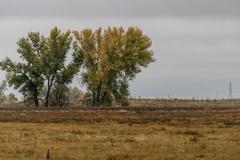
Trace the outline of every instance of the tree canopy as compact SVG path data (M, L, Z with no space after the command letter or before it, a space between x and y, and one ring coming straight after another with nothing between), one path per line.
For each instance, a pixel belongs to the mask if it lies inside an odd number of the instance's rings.
M106 30L102 31L101 27L95 31L93 31L90 29L86 29L80 32L76 31L74 33L75 40L74 45L74 58L75 62L83 63L82 68L83 69L82 76L82 81L87 87L88 91L87 93L90 97L93 106L106 105L111 105L114 99L115 100L123 105L128 105L129 87L129 81L136 77L137 73L141 72L143 67L147 67L149 63L154 62L153 52L149 49L151 46L151 41L149 37L143 34L143 33L140 29L135 27L131 27L126 31L122 28L110 28L110 27Z
M18 42L18 47L17 51L22 61L17 63L13 62L11 59L7 58L0 63L1 69L7 72L7 80L10 86L13 86L21 92L29 101L33 101L37 107L39 104L39 99L43 93L45 100L45 106L48 107L49 97L50 93L53 86L58 84L70 84L74 76L79 70L79 65L77 66L70 62L67 66L66 63L67 56L71 47L72 37L71 39L70 31L63 33L56 27L51 30L49 37L45 37L38 32L30 32L26 38L21 38ZM42 90L46 84L46 91Z
M45 41L43 37L41 37L39 33L32 33L32 32L28 34L27 38L21 38L18 42L18 48L17 50L19 54L22 61L17 63L8 58L0 62L1 69L7 72L7 79L8 83L10 86L14 86L15 89L19 89L19 90L24 96L26 98L30 101L32 101L37 107L39 104L39 98L44 82L44 80L42 76L43 70L41 59L41 52L45 46Z
M71 50L71 45L72 39L70 30L64 33L62 33L58 28L54 27L56 28L52 29L48 38L46 38L47 45L46 50L43 51L42 54L43 75L46 81L47 86L46 84L47 90L45 96L45 104L46 108L49 104L49 98L51 91L52 87L55 85L66 85L71 83L74 76L76 74L79 72L79 66L74 63L69 63L71 64L66 65L67 56L69 53L70 48Z
M44 106L49 107L49 100L51 97L52 103L62 106L66 100L69 89L68 85L72 83L73 79L76 74L81 73L81 78L82 82L87 88L87 92L84 97L94 106L109 105L114 101L122 105L128 105L129 87L129 81L133 80L140 71L150 63L155 61L151 48L151 40L147 35L143 34L142 30L136 27L129 27L126 31L122 28L110 27L104 31L100 28L95 31L89 29L85 29L81 31L74 31L72 35L70 31L62 32L56 27L49 32L51 33L47 36L42 35L38 32L32 32L28 33L27 37L22 38L17 42L18 46L17 52L22 60L19 62L13 62L9 57L0 62L1 69L7 72L7 80L8 84L21 92L28 101L33 103L38 107L40 99L44 99ZM73 56L69 59L71 51Z

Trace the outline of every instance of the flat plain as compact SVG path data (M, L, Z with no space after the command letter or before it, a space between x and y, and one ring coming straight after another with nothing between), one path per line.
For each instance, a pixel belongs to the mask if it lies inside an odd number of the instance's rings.
M44 160L49 158L51 160L194 160L238 160L240 156L240 107L236 106L224 107L204 107L200 106L184 107L130 107L126 108L116 107L95 108L89 107L51 108L47 109L43 108L0 108L0 160Z

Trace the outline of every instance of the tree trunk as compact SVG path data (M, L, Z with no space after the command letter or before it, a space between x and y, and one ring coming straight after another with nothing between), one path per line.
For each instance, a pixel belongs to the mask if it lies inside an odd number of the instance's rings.
M92 104L94 108L96 106L95 95L95 91L92 95Z
M107 91L106 93L105 91L100 101L100 102L102 106L105 102L105 99L107 95Z
M36 107L40 106L39 105L39 103L38 98L34 98L34 102Z
M97 96L97 106L98 106L102 105L100 103L100 97L101 93L102 92L98 91Z
M102 82L101 80L99 86L98 84L97 95L96 99L97 101L97 106L100 106L101 104L100 100L102 87Z
M33 89L35 90L33 94L34 102L36 107L40 106L39 105L38 94L39 94L37 88Z
M48 107L49 105L49 101L50 91L50 87L48 87L46 96L45 97L45 107Z
M53 83L55 76L54 74L51 79L49 75L48 80L47 93L45 97L45 107L48 107L49 105L49 98L52 86L53 86Z

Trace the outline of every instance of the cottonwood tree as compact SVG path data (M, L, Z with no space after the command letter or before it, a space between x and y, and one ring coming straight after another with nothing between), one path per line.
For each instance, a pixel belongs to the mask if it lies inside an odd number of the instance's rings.
M52 88L56 85L63 85L61 86L67 85L71 83L74 76L76 74L79 72L79 65L81 64L76 65L75 63L70 63L66 65L67 56L69 53L70 48L71 50L71 43L72 41L71 32L69 31L62 33L56 26L55 28L51 30L50 34L46 41L47 41L47 48L43 53L43 66L44 70L43 74L46 80L46 84L47 90L45 94L45 106L47 107L49 104L49 97L51 93Z
M34 106L39 106L39 97L41 90L43 86L44 80L42 75L43 71L41 57L42 50L44 50L45 46L45 41L43 37L41 37L39 33L36 33L30 32L26 38L21 38L18 42L18 47L17 51L19 54L22 61L17 63L12 61L10 58L6 58L6 59L0 62L0 65L1 69L7 72L7 76L6 76L8 83L10 86L14 86L15 89L19 89L19 91L25 96L23 97L27 97L36 105Z
M7 72L7 79L9 84L17 89L26 97L34 102L37 107L39 104L39 97L42 92L45 99L45 106L48 107L49 103L49 97L53 86L58 84L65 85L70 84L74 76L79 70L79 62L78 65L71 62L66 65L67 54L68 54L71 47L72 38L71 37L71 32L69 31L63 33L56 27L51 30L50 35L46 37L37 32L33 32L29 33L27 37L19 40L18 45L19 47L17 51L20 55L22 62L16 63L12 62L8 57L0 63L1 68ZM43 93L43 89L46 84L46 92Z
M95 32L90 29L86 29L80 32L76 31L74 33L75 41L73 45L74 51L74 62L82 64L82 80L83 84L86 84L88 91L86 95L89 95L93 106L106 105L111 105L114 100L123 105L128 105L129 87L129 81L135 78L137 73L141 72L143 67L147 67L149 63L154 62L153 52L149 49L151 46L151 41L149 37L143 34L143 33L139 28L135 27L131 27L126 31L122 28L109 28L103 32L101 28L97 29Z

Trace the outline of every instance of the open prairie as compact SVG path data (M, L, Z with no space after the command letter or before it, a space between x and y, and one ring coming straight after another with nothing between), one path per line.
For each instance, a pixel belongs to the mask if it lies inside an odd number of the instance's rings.
M0 156L0 160L240 160L240 76L239 72L240 68L240 0L87 0L0 0Z
M162 160L193 160L191 159L208 160L235 160L239 159L240 154L240 109L238 106L232 107L202 107L198 106L192 107L134 107L122 108L118 107L104 108L73 107L69 108L52 108L48 109L42 108L37 109L31 108L0 108L0 160L44 160L49 158L51 160Z

